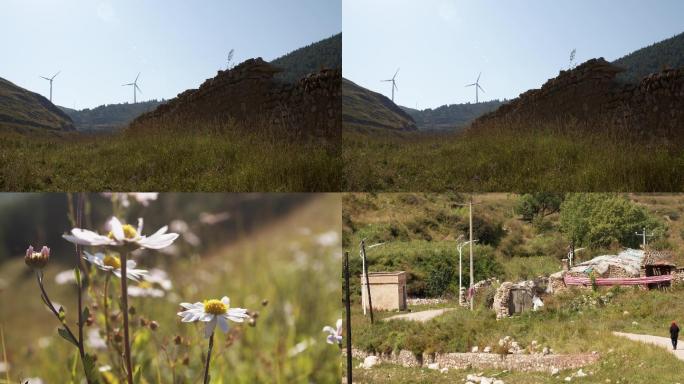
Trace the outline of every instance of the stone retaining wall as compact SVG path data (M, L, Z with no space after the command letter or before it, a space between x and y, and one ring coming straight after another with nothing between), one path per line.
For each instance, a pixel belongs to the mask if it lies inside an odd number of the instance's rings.
M156 109L141 116L132 123L132 128L149 124L163 124L168 121L210 122L231 119L241 122L248 128L252 125L274 127L290 131L294 134L313 134L318 136L333 137L341 136L341 71L337 69L322 70L307 76L292 84L275 80L273 76L281 70L261 59L248 59L230 70L218 71L216 77L206 80L199 88L186 91Z
M560 72L559 76L549 80L539 89L530 90L492 112L475 121L472 126L504 122L537 122L552 121L569 116L573 117L595 129L607 124L620 128L625 131L649 136L670 137L681 133L684 128L684 68L664 70L643 79L637 84L622 84L614 79L623 69L600 58L590 60L571 70Z
M538 354L511 354L503 356L492 353L449 353L430 355L424 354L421 362L409 351L403 350L399 352L386 355L378 355L380 362L384 362L401 365L405 367L418 367L432 363L438 363L441 368L458 369L505 369L513 371L532 372L552 372L554 368L559 370L576 369L596 362L600 359L598 354L589 353L570 355L552 354L548 355ZM352 353L353 357L363 360L366 356L373 355L353 348Z

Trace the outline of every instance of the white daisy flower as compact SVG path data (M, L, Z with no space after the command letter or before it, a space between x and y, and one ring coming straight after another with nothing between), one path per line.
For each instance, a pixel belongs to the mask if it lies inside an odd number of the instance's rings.
M128 287L128 295L132 297L153 297L158 298L162 297L166 294L162 289L154 288L152 285L145 281L142 281L138 286L134 286Z
M55 282L59 285L63 285L69 283L76 283L76 279L75 274L73 269L69 269L58 273L55 276Z
M178 316L182 317L182 322L194 322L199 321L206 322L204 333L206 338L209 338L213 333L217 324L224 333L227 333L229 329L228 320L241 323L250 317L247 313L247 309L241 308L230 308L230 301L228 297L224 296L221 300L212 299L194 303L182 303L179 305L186 310L177 313Z
M95 265L100 269L104 271L113 273L117 277L121 278L121 261L119 257L109 254L106 255L102 253L91 254L86 251L84 259ZM132 280L136 281L140 281L149 271L141 269L136 269L137 263L133 260L127 260L127 277Z
M149 271L149 275L145 276L145 281L150 282L148 283L156 284L164 290L167 291L172 289L172 281L168 278L168 274L163 270L158 268L154 268Z
M137 202L144 206L148 206L151 201L157 200L158 197L158 193L154 192L143 193L137 192L139 193L129 193Z
M342 341L342 319L338 319L336 323L336 329L330 326L326 326L323 328L323 332L327 332L328 335L326 340L328 344L336 344L341 345Z
M178 234L174 233L167 233L168 226L163 227L153 234L149 236L142 236L143 222L142 218L138 218L138 225L136 229L132 225L126 224L122 224L116 217L112 217L108 223L110 231L106 237L90 230L78 228L71 229L71 235L63 235L63 238L73 243L81 245L92 246L131 247L135 248L160 249L169 246L178 238Z

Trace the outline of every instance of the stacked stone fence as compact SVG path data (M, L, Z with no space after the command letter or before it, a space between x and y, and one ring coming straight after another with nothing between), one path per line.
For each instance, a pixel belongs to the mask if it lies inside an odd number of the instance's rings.
M473 123L473 127L502 123L509 124L556 121L570 117L593 129L604 128L598 125L609 125L621 132L631 132L641 135L668 137L680 135L684 129L684 68L674 69L667 69L644 78L637 84L627 84L616 81L616 76L622 69L600 58L590 60L571 70L561 71L558 77L549 80L539 89L530 90L492 112L481 117Z
M339 69L325 69L307 76L293 84L275 80L273 76L281 70L259 58L248 60L231 69L218 72L216 77L207 80L197 89L188 90L152 111L142 115L133 122L131 127L179 122L209 122L235 120L247 128L253 125L266 126L296 134L312 134L317 136L336 137L341 136L341 73Z
M418 359L411 351L402 350L388 354L377 355L380 362L384 362L401 365L405 367L419 367L429 364L438 363L440 368L459 369L491 369L530 372L544 372L551 373L555 370L577 369L599 361L599 355L594 353L588 353L568 355L562 354L513 354L501 355L493 353L448 353L424 354ZM356 349L352 349L352 357L362 360L372 354Z

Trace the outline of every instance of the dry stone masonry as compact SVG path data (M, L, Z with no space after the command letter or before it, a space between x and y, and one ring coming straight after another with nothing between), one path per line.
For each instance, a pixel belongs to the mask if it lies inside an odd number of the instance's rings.
M190 89L152 111L141 116L132 123L132 127L148 124L162 124L166 121L175 121L210 122L231 119L248 124L265 125L287 130L297 134L311 134L327 137L337 137L341 135L341 72L337 69L324 69L309 75L292 84L275 80L273 76L281 70L261 59L261 58L247 60L231 69L218 72L216 77L207 80L197 89Z
M561 71L558 77L549 80L539 89L530 90L493 112L483 116L475 122L473 126L486 125L492 123L515 123L555 121L561 118L572 117L597 129L602 125L610 125L625 131L662 137L670 137L682 134L684 129L684 68L674 69L667 69L644 78L637 84L622 84L616 80L616 75L624 70L600 58L590 60L571 70Z

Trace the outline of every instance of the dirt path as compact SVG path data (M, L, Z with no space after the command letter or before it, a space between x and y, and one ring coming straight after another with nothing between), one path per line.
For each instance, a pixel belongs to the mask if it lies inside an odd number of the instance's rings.
M672 350L672 346L670 338L648 335L627 333L617 332L613 332L614 335L630 339L631 340L645 343L652 344L665 348L672 353L681 360L684 360L684 341L680 339L677 350Z
M449 311L455 310L457 308L441 308L443 309L438 309L415 312L393 316L383 319L383 321L396 320L394 319L414 321L426 322Z

